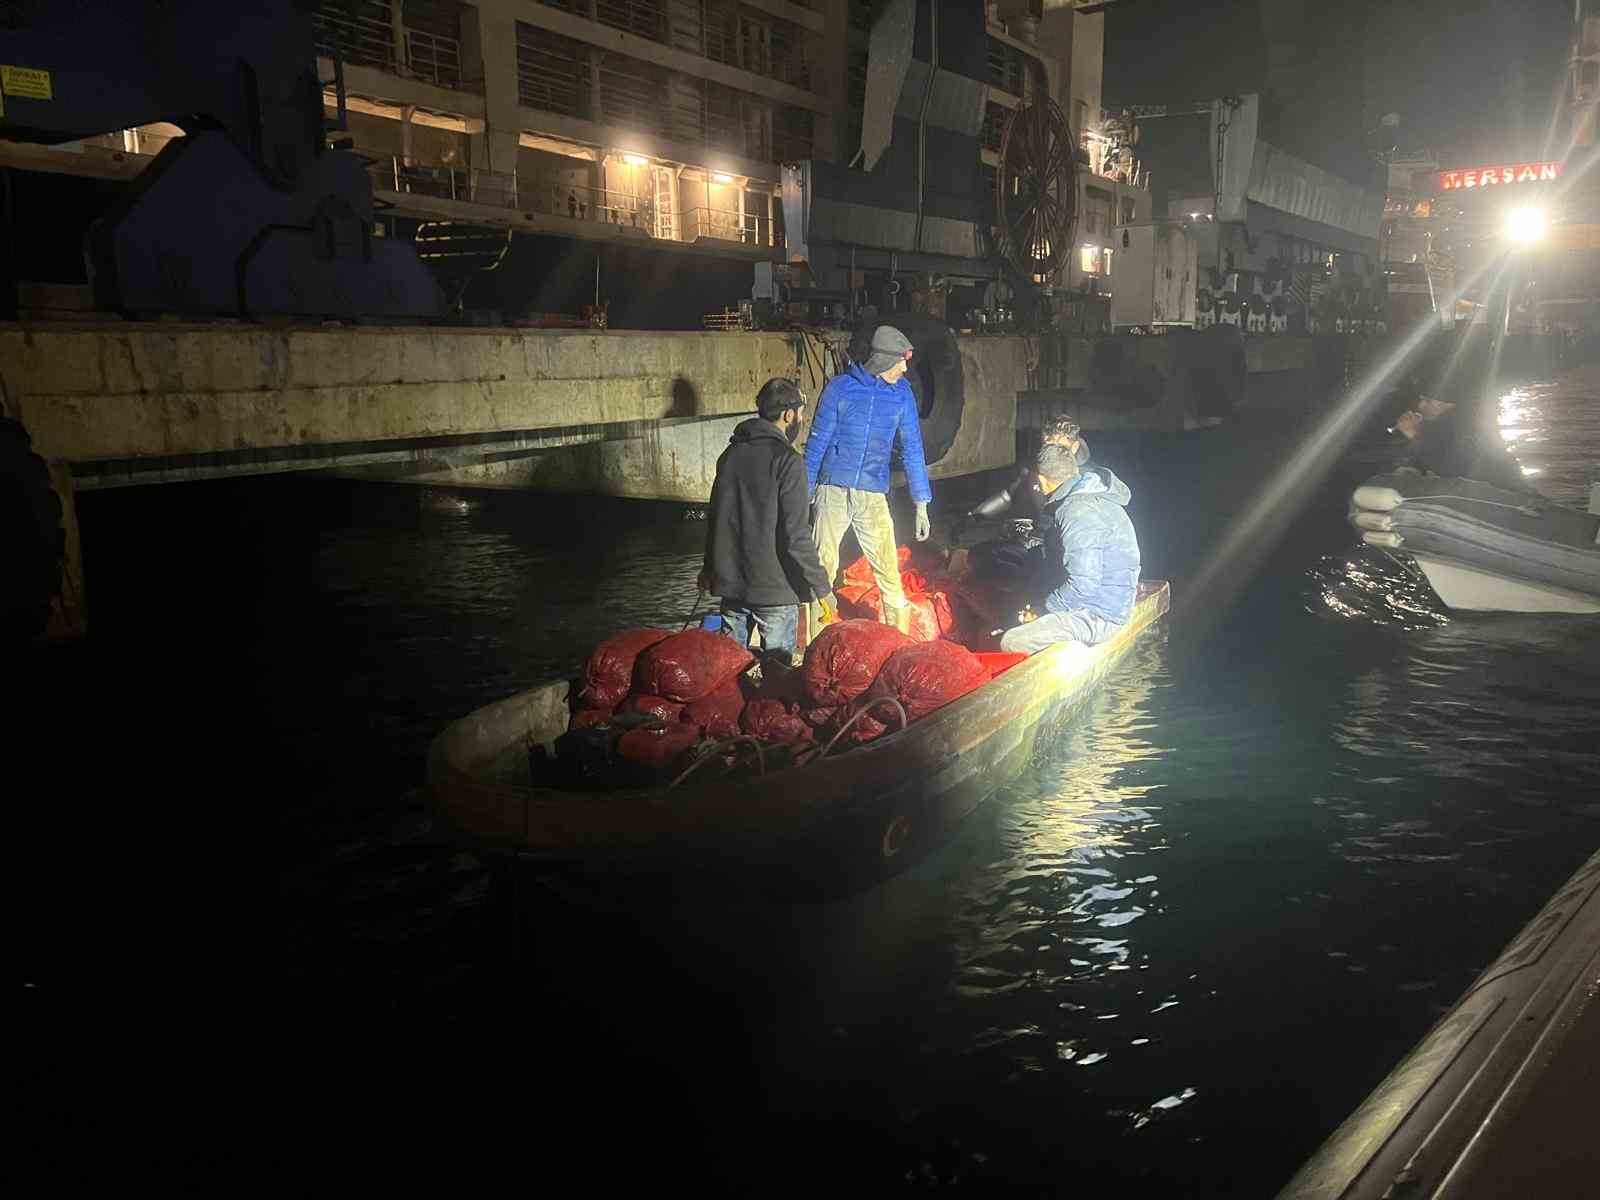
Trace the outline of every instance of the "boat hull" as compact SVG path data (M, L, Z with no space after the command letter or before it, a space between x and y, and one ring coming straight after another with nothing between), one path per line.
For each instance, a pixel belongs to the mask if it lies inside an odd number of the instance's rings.
M1381 1200L1392 1197L1587 1197L1595 1194L1594 1095L1596 1050L1600 1045L1600 855L1588 860L1280 1192L1277 1200Z
M532 786L527 777L527 745L552 740L566 727L566 682L546 684L480 710L444 729L429 751L429 790L440 828L480 853L513 857L523 864L574 865L610 871L662 871L719 880L731 875L783 891L834 890L901 870L937 842L1027 762L1042 726L1079 706L1169 608L1169 591L1165 582L1146 582L1129 622L1111 640L1093 648L1067 643L1042 652L911 726L860 748L767 776L664 789L579 793Z
M1487 572L1469 565L1423 554L1412 554L1414 559L1443 603L1453 610L1494 612L1600 614L1600 597L1584 595L1528 581Z

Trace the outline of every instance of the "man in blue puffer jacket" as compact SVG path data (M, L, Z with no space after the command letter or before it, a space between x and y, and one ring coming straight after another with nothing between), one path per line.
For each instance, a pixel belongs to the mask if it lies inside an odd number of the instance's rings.
M1047 568L1044 585L1052 588L1043 600L1044 613L1036 619L1006 631L1001 640L1002 651L1032 654L1064 640L1093 646L1109 639L1127 622L1135 603L1140 567L1140 553L1135 530L1124 508L1132 497L1129 488L1106 467L1080 469L1070 448L1049 444L1039 451L1037 466L1041 489L1046 494L1043 534Z
M916 400L905 375L914 347L897 328L880 325L874 332L866 363L854 363L830 381L821 395L805 447L806 466L816 505L814 534L822 567L831 583L837 573L841 538L851 527L870 564L883 599L885 619L908 633L909 613L899 573L895 535L886 497L890 486L892 448L898 440L910 493L916 509L915 539L923 542L929 535L928 505L931 499Z

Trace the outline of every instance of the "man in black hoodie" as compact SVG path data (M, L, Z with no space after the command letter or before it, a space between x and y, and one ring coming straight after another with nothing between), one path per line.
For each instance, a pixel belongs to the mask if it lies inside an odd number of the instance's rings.
M834 612L831 582L823 571L808 522L809 502L805 462L792 447L799 431L804 399L795 382L776 377L765 383L756 397L759 416L739 423L718 462L710 503L704 566L699 581L703 589L721 598L721 613L726 631L742 645L748 644L752 625L760 631L764 648L792 654L795 648L798 606L817 599L827 620Z

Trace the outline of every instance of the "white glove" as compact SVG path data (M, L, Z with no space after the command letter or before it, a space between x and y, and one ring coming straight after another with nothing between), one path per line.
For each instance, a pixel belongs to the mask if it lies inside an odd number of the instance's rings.
M926 541L930 535L931 527L928 511L928 502L917 502L915 506L915 540L919 542Z

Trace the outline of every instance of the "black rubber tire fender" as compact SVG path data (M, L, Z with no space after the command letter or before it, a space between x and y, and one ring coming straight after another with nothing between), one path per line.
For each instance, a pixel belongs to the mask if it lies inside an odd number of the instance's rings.
M1125 409L1146 409L1156 407L1166 398L1169 384L1167 373L1153 362L1139 362L1134 365L1127 384L1120 396Z
M1231 413L1245 395L1248 373L1241 332L1234 326L1218 326L1198 333L1184 341L1179 372L1183 402L1191 417L1224 417Z
M1089 377L1092 389L1100 392L1117 393L1126 387L1133 370L1131 342L1128 338L1109 337L1098 339L1092 343L1089 367Z
M52 488L46 464L33 450L27 430L17 421L0 416L0 563L0 648L9 648L33 640L46 627L52 600L59 589L65 549L65 537L60 500Z

